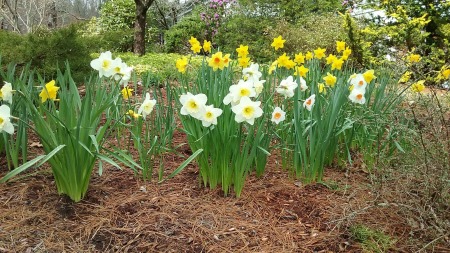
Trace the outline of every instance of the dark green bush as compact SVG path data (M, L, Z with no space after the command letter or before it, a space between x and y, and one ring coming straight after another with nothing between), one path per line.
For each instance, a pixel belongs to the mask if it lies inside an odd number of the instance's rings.
M79 82L83 81L90 71L90 64L91 59L89 55L89 50L86 44L77 32L78 25L71 25L71 26L53 31L46 29L38 29L34 32L26 35L20 35L9 32L0 31L0 41L2 61L7 64L11 62L16 64L20 67L25 65L30 62L32 67L36 69L40 74L48 79L53 78L56 74L56 70L58 66L63 66L65 61L69 61L74 75L74 79Z
M236 50L241 44L250 46L249 47L250 58L254 61L261 62L266 62L273 58L273 53L270 46L271 42L271 38L268 35L268 29L271 23L271 20L261 17L249 17L242 15L235 15L227 20L227 22L221 26L214 42L223 52L230 53L236 56Z

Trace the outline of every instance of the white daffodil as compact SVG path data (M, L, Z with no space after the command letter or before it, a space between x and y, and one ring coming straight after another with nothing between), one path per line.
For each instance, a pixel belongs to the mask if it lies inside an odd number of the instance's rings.
M300 78L300 89L301 91L305 91L309 88L308 87L305 80L301 77Z
M222 109L218 108L214 108L214 106L213 105L209 105L204 107L204 110L202 110L202 115L201 113L200 120L202 121L202 125L205 127L208 127L213 124L213 125L217 125L217 117L219 117L222 113L223 112Z
M353 103L364 104L365 104L366 100L364 94L365 96L365 90L357 89L353 89L350 94L349 97L349 98Z
M186 94L184 94L180 96L180 101L182 105L182 107L180 113L183 115L190 115L195 118L199 119L207 101L207 96L204 94L200 94L194 95L189 92Z
M12 93L13 91L11 83L5 82L2 88L0 90L0 97L3 101L7 101L10 104L12 104Z
M142 115L145 120L146 118L146 116L150 114L153 110L155 105L156 105L156 100L154 99L150 99L150 95L147 91L146 96L146 97L142 104L138 110L138 114L140 114Z
M241 80L239 80L238 84L233 85L229 87L229 92L225 97L223 101L224 104L226 105L230 104L234 105L238 104L242 97L254 97L256 96L256 92L254 88L252 83L247 81Z
M253 86L255 90L256 94L257 97L261 92L262 92L264 88L264 83L267 81L265 80L259 80L255 82L253 82Z
M349 79L350 85L354 85L353 86L354 89L365 90L367 85L367 83L364 78L363 74L353 74Z
M274 112L273 110L271 121L277 124L285 120L285 115L286 113L279 107L275 107Z
M14 132L14 127L10 121L10 116L11 118L10 111L10 107L6 105L1 105L0 108L0 132L1 132L5 131L6 133L13 134Z
M109 77L113 75L114 71L114 66L112 58L112 55L110 51L107 51L100 54L99 58L92 60L90 64L92 68L98 71L99 71L99 76L101 77L106 76L104 77Z
M253 63L248 67L243 69L243 76L244 80L254 82L259 81L259 78L261 78L262 74L259 70L259 64L255 63Z
M262 116L263 112L261 108L259 107L261 103L260 101L256 101L254 102L248 97L242 97L238 105L232 106L232 110L235 114L235 121L239 123L245 121L251 125L255 124L254 123L255 118Z
M311 96L304 101L303 106L309 111L311 111L311 109L315 102L315 94L312 94Z
M276 91L280 94L284 95L287 98L293 97L294 95L294 91L298 86L298 84L294 81L292 76L290 76L280 82L280 84L276 89Z

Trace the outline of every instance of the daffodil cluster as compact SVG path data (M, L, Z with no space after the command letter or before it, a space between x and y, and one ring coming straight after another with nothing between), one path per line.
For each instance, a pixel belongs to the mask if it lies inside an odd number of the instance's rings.
M182 105L180 112L183 115L188 115L192 117L201 121L204 127L208 127L212 125L217 125L217 119L222 113L222 109L216 108L212 105L206 105L207 101L207 96L204 94L200 94L194 95L188 91L187 93L180 96L180 101Z
M248 47L246 44L245 46L241 44L239 48L236 49L236 51L238 54L238 65L241 67L245 68L249 66L251 61L249 57L248 56L249 52L248 51Z
M374 79L377 77L374 74L374 70L369 70L362 74L354 74L349 78L350 88L350 92L349 99L354 103L361 104L365 104L366 102L365 94L367 85L369 83Z
M204 53L211 53L211 42L206 40L204 40L203 47L200 43L196 38L191 36L189 42L191 46L191 51L196 54L200 53L203 48Z
M90 64L91 67L99 72L100 77L114 78L114 80L118 81L126 86L131 77L131 75L133 68L128 66L118 57L113 60L112 55L110 51L107 51L100 54L99 58L92 60Z

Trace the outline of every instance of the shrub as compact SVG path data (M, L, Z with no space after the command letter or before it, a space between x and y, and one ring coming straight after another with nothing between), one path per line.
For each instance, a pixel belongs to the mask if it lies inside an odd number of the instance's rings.
M3 31L0 33L2 53L2 61L6 63L14 62L20 66L24 66L30 62L33 67L41 74L50 77L55 76L58 65L63 66L65 61L70 61L74 75L74 79L79 82L83 80L86 74L90 71L89 66L90 59L87 45L78 34L78 25L72 25L65 28L53 31L42 28L35 30L35 32L25 35L19 35Z
M228 53L236 53L235 49L239 47L241 44L249 46L250 56L254 57L253 61L264 62L268 61L271 55L270 46L270 40L267 36L267 31L270 24L269 19L260 17L247 17L243 15L236 15L229 19L228 22L222 25L214 43L220 45L221 45L221 50Z
M192 35L201 41L206 37L202 33L206 28L203 22L201 21L200 16L195 13L190 16L184 18L178 23L171 27L165 34L165 51L169 53L188 53L190 48L187 42Z

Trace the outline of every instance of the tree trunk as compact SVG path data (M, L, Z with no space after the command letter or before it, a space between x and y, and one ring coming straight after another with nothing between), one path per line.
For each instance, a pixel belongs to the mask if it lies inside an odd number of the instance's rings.
M135 27L133 52L136 54L141 56L145 54L145 38L146 24L147 12L149 8L154 1L155 0L134 0L136 5L136 12Z

